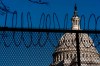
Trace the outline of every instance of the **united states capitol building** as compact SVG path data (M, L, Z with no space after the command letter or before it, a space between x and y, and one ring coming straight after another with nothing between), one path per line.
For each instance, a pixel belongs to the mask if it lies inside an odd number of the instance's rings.
M74 33L65 33L61 38L59 41L59 44L58 45L55 49L54 53L53 54L53 62L49 65L52 66L78 66L77 63L78 62L77 59L76 43L76 42L75 38L76 40L76 34ZM94 46L94 44L92 40L89 36L88 34L84 33L79 33L79 39L80 53L80 60L81 66L100 66L100 61L99 54ZM72 18L72 30L81 30L80 27L80 23L79 25L80 19L77 13L77 8L75 4L74 12L74 16Z

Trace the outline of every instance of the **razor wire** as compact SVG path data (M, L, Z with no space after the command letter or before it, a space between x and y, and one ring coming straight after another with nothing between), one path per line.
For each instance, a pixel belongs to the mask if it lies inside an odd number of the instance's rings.
M1 30L0 33L1 33L0 36L1 38L0 39L2 39L5 47L10 47L11 44L9 43L7 39L11 40L11 42L15 44L16 47L20 46L21 43L24 43L25 47L28 48L32 46L33 44L33 46L37 46L37 45L41 47L45 46L47 42L47 41L51 43L50 44L54 47L58 46L54 44L56 43L54 42L58 43L59 40L64 33L65 32L60 33L62 32L58 33L60 32L56 33L50 32L26 32L20 31L22 32L12 31L5 31ZM59 19L56 13L55 12L52 14L48 14L42 13L40 17L39 29L52 29L51 23L53 23L53 29L60 30L58 29L62 29L60 25ZM82 24L84 21L84 25L82 29L84 30L90 30L90 27L91 19L94 18L94 22L95 22L94 26L95 30L94 28L95 32L98 28L97 27L99 26L99 22L100 16L96 17L96 16L93 12L89 17L87 22L88 28L89 29L86 29L86 18L83 14L81 17L80 25L82 26L81 22ZM11 19L12 23L12 28L17 28L18 24L18 15L17 11L12 12L14 13L10 13L12 16L12 21ZM26 16L27 16L27 23L28 27L26 28L31 29L33 28L33 24L31 14L29 11ZM63 26L63 30L69 30L68 27L68 17L69 19L68 13L67 13L64 18L63 21L64 19ZM100 42L99 41L100 37L99 39L99 33L96 33L92 35L93 37L93 41L95 41L95 40L97 41L96 39L98 39L98 44L96 45L98 46ZM8 28L10 27L7 27L7 23L8 17L9 12L6 12L5 16L5 20L3 28L4 27ZM22 11L21 16L21 28L25 29L24 28L23 26L24 24L24 18L23 14L24 14ZM24 38L28 38L28 40L26 39ZM90 35L89 33L86 34ZM4 16L3 14L2 16ZM2 28L1 26L0 28Z

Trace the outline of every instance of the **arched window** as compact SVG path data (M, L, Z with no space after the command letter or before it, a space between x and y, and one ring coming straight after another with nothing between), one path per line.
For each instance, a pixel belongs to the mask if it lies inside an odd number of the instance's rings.
M70 43L70 40L68 40L68 43Z
M67 60L69 57L67 53L66 58Z
M70 54L70 58L72 59L72 54Z
M77 24L77 19L76 21L76 26Z
M74 57L76 57L76 54L74 54Z
M88 54L86 54L86 58L88 58Z
M63 60L65 57L65 53L63 51Z

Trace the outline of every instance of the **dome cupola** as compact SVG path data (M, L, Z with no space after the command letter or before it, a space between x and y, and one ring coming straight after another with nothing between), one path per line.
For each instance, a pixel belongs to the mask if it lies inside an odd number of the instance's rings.
M79 19L77 12L78 14L76 3L74 9L74 14L72 18L72 30L80 30L80 26L79 23L80 21L80 17Z

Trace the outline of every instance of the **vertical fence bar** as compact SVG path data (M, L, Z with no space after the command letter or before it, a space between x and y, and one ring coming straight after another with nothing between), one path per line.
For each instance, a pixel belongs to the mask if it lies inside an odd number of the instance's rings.
M80 52L79 39L79 33L77 31L76 36L76 44L77 56L77 60L78 64L77 62L78 66L81 66L80 59Z

